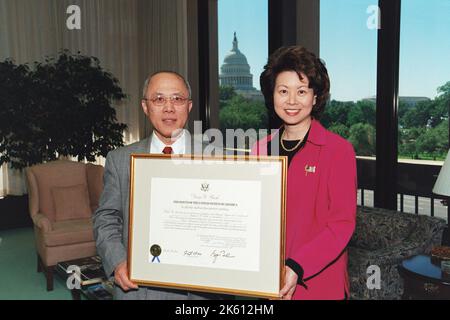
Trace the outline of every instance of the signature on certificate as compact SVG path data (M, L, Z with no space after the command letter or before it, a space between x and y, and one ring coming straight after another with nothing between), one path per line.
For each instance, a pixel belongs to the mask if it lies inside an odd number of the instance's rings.
M202 253L197 251L191 250L185 250L184 252L184 256L195 257L202 256Z
M213 259L212 263L216 263L216 262L219 257L226 258L235 258L235 256L231 255L231 253L225 250L220 250L214 249L211 253L210 255Z

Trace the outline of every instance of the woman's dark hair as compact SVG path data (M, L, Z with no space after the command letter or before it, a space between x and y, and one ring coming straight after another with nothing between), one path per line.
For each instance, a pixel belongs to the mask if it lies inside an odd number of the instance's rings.
M274 105L273 96L276 79L281 72L288 71L296 71L300 78L303 79L302 74L308 78L309 82L309 88L312 88L316 97L316 103L311 112L311 116L316 119L319 119L324 110L326 104L330 96L329 92L330 88L330 83L328 73L326 68L324 62L317 58L315 54L300 46L290 46L277 49L269 58L260 77L260 84L267 108L274 113Z

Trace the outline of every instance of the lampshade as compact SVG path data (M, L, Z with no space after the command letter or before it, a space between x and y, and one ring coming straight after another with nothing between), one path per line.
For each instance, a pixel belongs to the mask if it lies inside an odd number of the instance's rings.
M436 181L433 189L433 193L446 196L450 196L450 149L446 157L445 161L441 169L438 177Z

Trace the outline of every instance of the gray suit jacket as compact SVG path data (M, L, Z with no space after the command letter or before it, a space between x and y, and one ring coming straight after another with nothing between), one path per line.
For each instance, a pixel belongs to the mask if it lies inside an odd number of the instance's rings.
M130 155L133 153L149 153L151 140L152 139L148 138L124 147L122 147L108 153L106 160L104 174L104 188L100 199L99 206L93 217L94 229L94 236L96 241L97 251L102 259L104 269L107 275L112 277L115 269L118 264L127 259L129 196L130 172ZM186 291L154 288L150 287L142 287L138 290L132 290L128 292L122 291L120 287L116 285L115 292L115 299L190 299L221 298L217 295L203 294L199 293L195 294ZM205 146L202 142L187 139L186 152L191 153L200 154L203 150Z

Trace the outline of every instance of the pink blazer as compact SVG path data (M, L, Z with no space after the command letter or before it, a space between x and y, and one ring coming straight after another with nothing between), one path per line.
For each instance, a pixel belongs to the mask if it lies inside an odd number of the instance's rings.
M292 299L342 299L349 296L349 283L347 271L347 245L354 231L356 219L357 187L356 162L355 154L351 144L341 137L327 130L318 121L313 120L308 138L304 148L295 155L288 169L287 186L286 249L286 259L291 258L304 269L304 278L307 289L302 286L298 285ZM276 134L272 134L256 143L252 150L253 155L267 155L267 143Z

